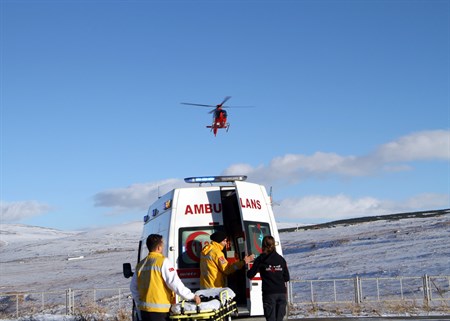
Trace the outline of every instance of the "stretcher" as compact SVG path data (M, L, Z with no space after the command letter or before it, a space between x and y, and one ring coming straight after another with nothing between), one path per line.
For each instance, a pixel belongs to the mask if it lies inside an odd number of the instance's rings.
M181 301L180 303L172 305L170 312L170 319L176 321L186 321L207 320L222 321L230 319L232 313L237 314L237 306L234 300L235 293L229 288L215 288L217 289L199 290L195 294L200 296L202 303L196 306L195 302L187 301Z

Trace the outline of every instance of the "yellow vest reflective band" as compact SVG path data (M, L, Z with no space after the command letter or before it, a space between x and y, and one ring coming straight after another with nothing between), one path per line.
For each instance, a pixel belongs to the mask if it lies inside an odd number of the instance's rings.
M138 264L136 268L140 305L137 307L141 310L149 312L169 312L171 303L175 303L175 297L173 292L167 286L162 276L162 266L165 258L162 254L154 252L150 252L146 258L140 262Z

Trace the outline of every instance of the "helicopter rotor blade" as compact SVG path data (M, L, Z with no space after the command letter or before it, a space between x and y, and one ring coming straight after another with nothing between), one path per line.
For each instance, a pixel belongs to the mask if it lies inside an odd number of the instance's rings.
M214 105L198 104L194 103L187 103L183 102L180 104L187 105L195 106L208 107L217 107Z
M221 106L221 108L254 108L257 106Z
M223 101L219 104L216 106L221 106L232 97L230 96L226 96Z
M224 106L223 104L227 102L231 97L232 96L226 96L221 103L217 105L203 104L192 103L182 102L180 104L192 106L208 107L212 107L216 108L212 110L208 113L212 113L218 108L253 108L256 106Z

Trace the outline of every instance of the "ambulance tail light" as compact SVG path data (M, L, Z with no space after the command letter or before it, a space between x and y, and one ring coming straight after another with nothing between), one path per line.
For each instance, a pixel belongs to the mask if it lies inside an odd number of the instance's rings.
M213 176L193 177L189 177L183 180L187 183L213 183L228 182L241 181L245 181L248 177L244 175L237 175L235 176Z

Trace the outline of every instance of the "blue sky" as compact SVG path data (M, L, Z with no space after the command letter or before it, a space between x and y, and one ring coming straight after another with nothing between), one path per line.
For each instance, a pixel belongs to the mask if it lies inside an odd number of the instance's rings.
M71 230L140 220L156 197L176 186L185 186L182 178L195 175L247 174L248 180L273 188L274 210L278 222L321 222L344 218L450 207L450 2L442 0L412 1L89 1L21 1L3 0L1 5L1 222L29 224ZM215 105L228 95L232 96L227 105L252 105L253 109L229 109L230 130L214 137L205 127L211 120L208 109L182 105L180 101Z

